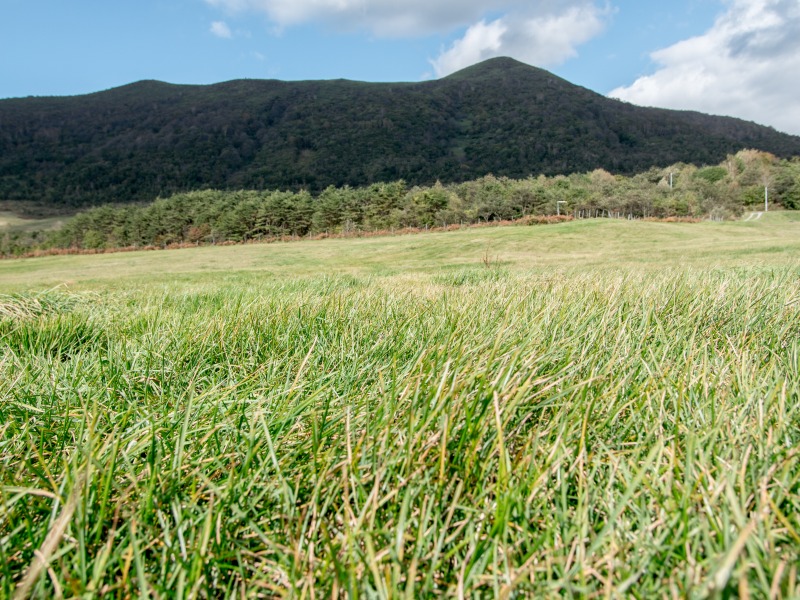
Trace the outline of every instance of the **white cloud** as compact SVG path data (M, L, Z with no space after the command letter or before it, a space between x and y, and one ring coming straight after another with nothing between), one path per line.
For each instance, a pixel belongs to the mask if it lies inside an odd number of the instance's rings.
M705 34L685 40L652 54L652 58L659 66L654 74L637 79L629 86L614 89L609 95L637 104L698 111L734 116L770 125L788 133L800 134L800 43L800 3L796 0L728 0L727 10Z
M227 24L223 21L216 21L211 24L210 31L212 34L220 38L229 39L233 37L233 33Z
M431 62L438 76L444 76L475 63L495 56L509 56L537 66L555 66L578 54L575 48L600 33L604 27L604 17L608 11L588 2L557 12L541 14L512 13L489 23L482 21L470 27L462 38L458 39L451 47Z
M435 60L431 61L437 76L443 76L496 55L497 56L502 46L502 40L509 28L502 19L498 19L488 24L482 21L470 27L462 38L456 41L449 50L445 51Z
M403 37L447 32L476 23L490 14L505 14L511 12L521 12L525 15L538 14L555 14L564 7L589 4L592 0L329 0L205 0L207 4L227 11L233 14L245 12L260 12L266 14L273 23L281 27L311 22L320 22L345 30L365 29L381 37Z
M455 27L479 18L486 10L502 10L510 5L523 4L521 0L301 0L205 0L212 6L224 9L232 13L251 12L264 12L272 22L282 27L311 22L322 22L343 29L366 29L380 36L399 37L429 33Z

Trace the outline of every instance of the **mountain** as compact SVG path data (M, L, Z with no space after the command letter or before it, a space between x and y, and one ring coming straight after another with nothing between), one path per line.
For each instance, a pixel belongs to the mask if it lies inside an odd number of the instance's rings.
M330 185L359 185L402 178L413 184L460 181L491 174L519 177L542 173L548 175L602 168L622 174L677 162L715 164L742 148L756 148L781 156L800 155L800 139L750 122L689 112L643 108L607 98L541 70L507 58L489 60L439 80L419 83L365 83L342 80L289 82L270 80L240 80L206 86L173 85L150 80L84 96L0 100L0 200L38 201L65 210L98 203L146 200L178 191L207 188L307 188L315 192Z

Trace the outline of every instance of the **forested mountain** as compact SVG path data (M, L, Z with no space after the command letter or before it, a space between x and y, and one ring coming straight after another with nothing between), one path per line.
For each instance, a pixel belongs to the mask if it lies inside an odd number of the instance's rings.
M417 83L364 83L341 80L294 82L242 80L207 86L188 86L145 81L85 96L0 100L0 200L38 201L65 210L109 202L143 201L181 191L201 189L307 189L313 192L333 186L356 186L403 179L410 184L465 181L491 174L511 177L578 172L599 168L618 173L630 173L681 161L712 165L743 148L761 149L779 156L800 155L800 139L750 122L687 112L643 108L612 100L513 59L492 59L437 81Z

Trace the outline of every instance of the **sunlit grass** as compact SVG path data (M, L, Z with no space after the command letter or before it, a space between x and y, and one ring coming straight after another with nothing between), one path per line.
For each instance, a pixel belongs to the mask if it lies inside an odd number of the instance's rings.
M4 296L0 304L0 596L30 584L33 596L316 597L359 595L384 597L558 595L702 596L715 593L761 597L797 597L800 550L800 269L790 265L730 268L599 269L525 272L475 264L389 277L351 274L272 279L198 289L129 287L95 294L63 292ZM36 550L48 561L41 569Z
M434 276L482 265L487 255L493 265L511 272L628 268L657 271L668 265L703 268L709 267L776 266L796 264L800 253L800 222L792 211L766 215L757 222L659 223L601 219L543 226L519 226L388 237L339 239L83 256L54 256L21 260L0 260L0 293L40 290L66 284L70 290L125 290L133 286L157 289L202 289L261 285L266 281L316 277L322 274L380 278L400 276L410 273Z
M26 218L19 217L15 212L0 210L0 234L5 232L22 231L48 230L57 228L61 226L65 220L65 217Z

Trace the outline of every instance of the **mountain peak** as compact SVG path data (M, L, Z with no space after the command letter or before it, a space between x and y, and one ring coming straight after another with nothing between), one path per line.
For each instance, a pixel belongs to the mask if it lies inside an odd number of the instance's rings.
M478 78L492 75L514 73L520 73L524 71L531 72L545 72L538 68L509 57L494 57L472 65L449 75L443 79L451 79Z

